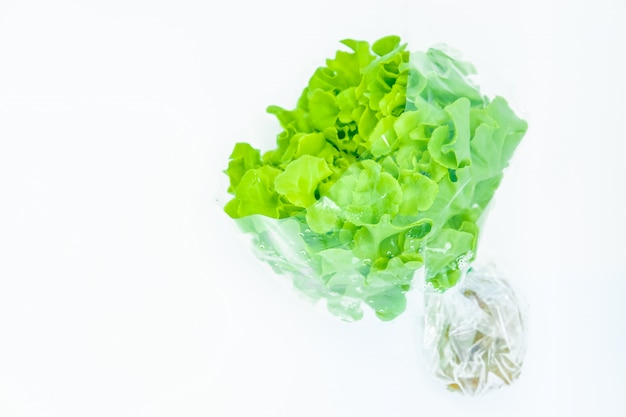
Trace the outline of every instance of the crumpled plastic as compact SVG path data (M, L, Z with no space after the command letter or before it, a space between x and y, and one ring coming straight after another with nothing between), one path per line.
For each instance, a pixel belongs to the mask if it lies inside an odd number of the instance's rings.
M427 287L424 291L424 313L423 317L424 353L431 373L451 390L470 395L479 395L510 384L520 376L527 345L527 326L528 308L526 303L516 292L511 285L496 268L493 263L477 268L471 268L456 286L442 293Z

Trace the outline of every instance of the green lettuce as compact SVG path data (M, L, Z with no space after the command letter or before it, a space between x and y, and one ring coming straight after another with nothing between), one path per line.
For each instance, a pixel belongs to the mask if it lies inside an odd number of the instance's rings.
M259 255L280 272L291 276L296 287L315 298L326 298L329 311L353 321L362 317L362 303L371 307L379 318L389 321L403 312L415 272L424 267L425 279L441 292L455 285L476 254L480 219L502 179L502 174L528 127L513 111L503 97L487 98L469 79L476 71L470 63L454 58L442 49L432 48L425 52L409 52L398 36L389 36L372 43L344 39L348 51L341 50L314 72L293 110L270 105L268 112L277 118L283 130L277 135L276 148L263 153L242 142L235 145L228 166L229 190L233 197L225 206L225 212L254 237Z

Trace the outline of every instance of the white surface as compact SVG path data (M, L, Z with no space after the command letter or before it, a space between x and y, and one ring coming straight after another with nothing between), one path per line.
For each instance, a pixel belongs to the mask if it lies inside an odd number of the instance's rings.
M66 1L1 1L0 8L0 417L95 416L380 416L453 415L476 416L625 415L626 349L624 181L626 69L624 20L626 8L622 1L566 2L401 2L397 1L231 2ZM407 36L414 50L442 41L455 47L476 64L483 78L522 109L531 126L498 194L480 245L502 261L531 303L531 338L523 378L513 386L474 400L449 394L426 376L416 352L419 341L411 309L395 322L343 323L303 302L287 284L255 260L233 225L220 210L224 166L233 143L243 139L267 150L279 128L263 110L268 103L291 107L314 68L337 49L339 38L352 37L371 40L393 32Z

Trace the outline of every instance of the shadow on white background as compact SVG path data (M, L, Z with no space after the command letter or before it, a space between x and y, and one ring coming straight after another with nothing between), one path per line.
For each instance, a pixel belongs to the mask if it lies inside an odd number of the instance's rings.
M623 125L626 63L624 49L626 9L621 1L504 3L495 1L455 2L346 1L288 2L163 2L3 1L0 10L0 416L134 416L313 416L516 415L626 415L623 399L626 343L624 257L625 249L623 162L626 149ZM349 37L370 40L392 33L401 34L415 51L442 42L455 47L476 64L485 88L511 99L531 125L500 188L483 233L480 249L500 260L531 304L531 340L523 375L515 385L473 400L448 393L424 373L413 306L396 321L384 324L372 318L348 325L303 301L288 283L254 258L245 239L220 209L225 201L223 170L234 142L247 141L265 150L271 148L280 127L264 110L270 103L292 108L311 73Z

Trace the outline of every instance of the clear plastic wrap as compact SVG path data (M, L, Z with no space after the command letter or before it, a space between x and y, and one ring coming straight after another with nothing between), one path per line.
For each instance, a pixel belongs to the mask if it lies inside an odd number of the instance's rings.
M453 296L462 288L480 295L498 312L508 313L507 300L517 309L514 295L506 297L505 291L468 270L476 254L481 223L486 209L502 179L502 173L527 127L502 97L489 98L470 80L476 69L445 47L413 52L395 35L372 42L343 40L344 48L315 71L293 111L270 105L268 112L276 116L284 130L277 136L277 148L263 153L242 142L235 146L227 172L233 197L224 209L253 239L256 253L279 273L292 278L295 287L315 300L324 299L330 312L349 322L363 318L363 305L370 307L380 320L392 320L406 309L406 294L415 284L416 271L422 271L429 289L426 299L426 347L435 341L448 343L438 366L462 392L477 392L488 386L481 373L473 391L465 381L472 372L482 372L473 353L466 368L450 368L446 361L458 360L450 356L465 345L467 340L437 337L445 325L457 326L456 308L469 314L466 324L472 328L477 347L490 340L499 347L508 336L484 309L471 309ZM502 356L497 365L502 367L509 358ZM491 370L492 362L484 362L484 369ZM480 281L481 288L471 286Z
M431 372L451 390L471 395L478 395L510 384L520 376L527 345L527 306L510 284L496 268L493 263L477 267L472 267L456 286L443 293L427 287L424 293L424 314L423 319L424 341L424 352Z

